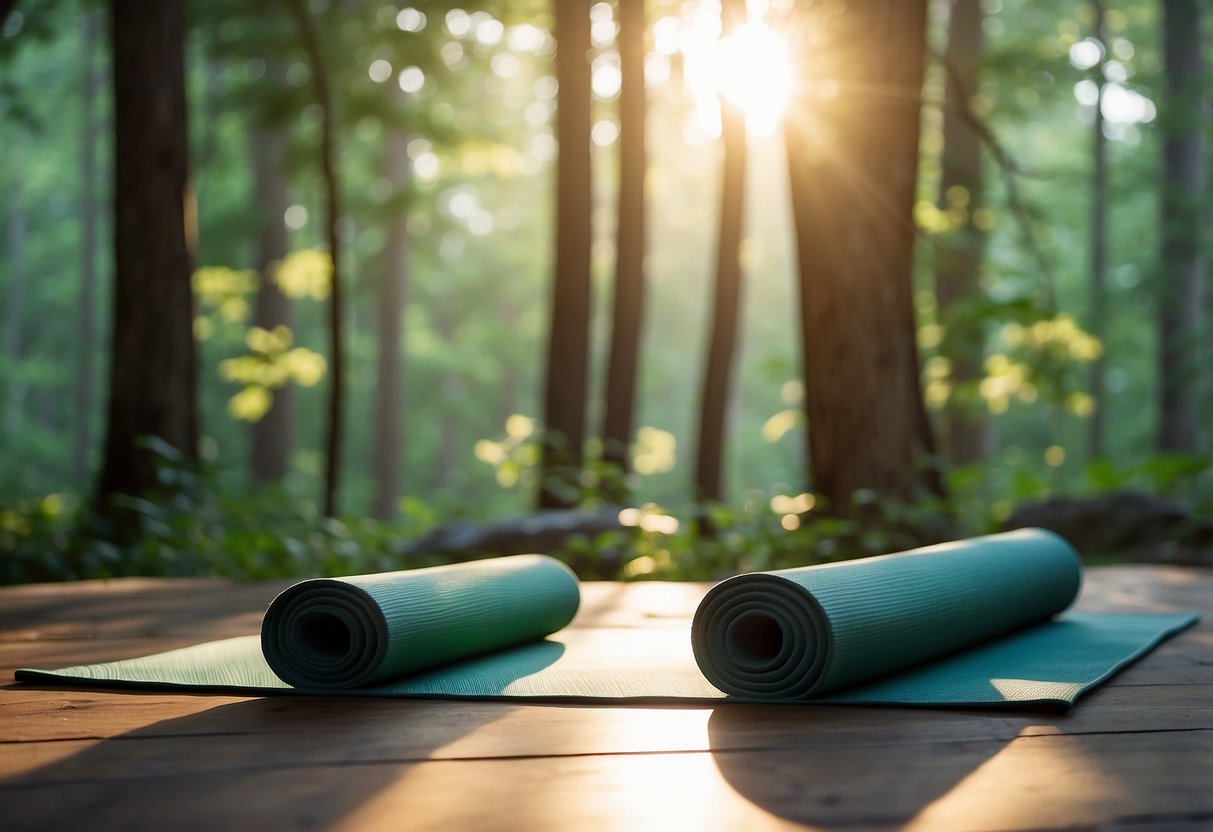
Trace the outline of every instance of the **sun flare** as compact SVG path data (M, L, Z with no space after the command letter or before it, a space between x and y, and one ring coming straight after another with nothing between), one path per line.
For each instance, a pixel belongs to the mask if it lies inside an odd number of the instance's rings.
M770 137L777 129L787 108L792 90L793 74L787 41L778 32L761 22L750 22L723 38L719 37L719 28L697 19L683 30L681 49L684 55L687 84L696 103L696 122L702 131L710 135L719 134L719 103L721 98L743 110L750 133Z

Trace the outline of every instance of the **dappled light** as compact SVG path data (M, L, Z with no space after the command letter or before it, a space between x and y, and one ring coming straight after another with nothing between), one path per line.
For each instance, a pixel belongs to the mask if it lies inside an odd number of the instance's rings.
M1204 303L1208 259L1199 251L1208 191L1197 162L1207 156L1207 57L1189 35L1201 27L1144 2L1045 10L1025 1L892 5L693 0L672 4L587 3L569 19L554 6L294 3L280 18L221 4L181 18L180 75L136 65L132 90L172 84L184 131L120 109L106 15L8 8L0 29L0 183L0 426L0 507L12 579L37 573L98 497L156 492L139 530L153 536L137 557L123 540L64 556L52 574L107 574L195 544L201 529L237 528L222 548L273 551L231 564L306 563L309 546L370 562L424 530L525 518L536 505L605 516L616 528L568 536L580 567L631 578L689 577L870 554L938 536L995 530L1024 505L1134 490L1185 506L1186 528L1201 529L1213 507ZM342 519L344 533L311 528L326 511ZM1205 538L1193 530L1179 547L1186 560ZM119 157L141 175L112 180Z

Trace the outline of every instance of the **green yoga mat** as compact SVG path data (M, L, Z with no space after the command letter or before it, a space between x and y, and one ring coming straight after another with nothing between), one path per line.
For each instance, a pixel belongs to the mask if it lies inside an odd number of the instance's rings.
M530 555L373 576L305 581L283 592L268 609L260 636L238 637L140 658L53 670L19 669L18 680L123 687L395 697L518 699L534 701L715 703L721 700L986 707L1047 703L1066 706L1167 637L1197 621L1195 613L1141 614L1061 613L1075 598L1082 577L1077 557L1066 541L1044 530L1020 530L882 557L730 578L709 591L697 610L690 632L676 627L624 628L567 626L578 606L578 587L570 571L549 557Z
M296 584L279 595L270 605L262 622L261 645L266 662L278 677L294 687L315 690L358 688L468 657L543 638L571 623L580 603L577 577L559 561L539 555L525 555L435 568L335 579L315 579Z

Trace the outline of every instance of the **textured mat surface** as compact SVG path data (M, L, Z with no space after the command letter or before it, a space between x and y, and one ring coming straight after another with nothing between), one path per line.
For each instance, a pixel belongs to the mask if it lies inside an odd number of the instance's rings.
M1194 613L1154 614L1071 613L1056 617L1075 598L1080 580L1079 563L1067 543L1047 532L1024 530L878 558L733 578L711 590L700 606L690 635L681 629L565 628L577 605L576 581L559 563L540 556L524 556L391 575L305 582L284 592L268 612L262 635L233 638L136 659L53 670L20 669L18 680L111 686L354 695L624 702L813 701L841 703L991 707L1043 703L1065 706L1167 637L1197 621Z

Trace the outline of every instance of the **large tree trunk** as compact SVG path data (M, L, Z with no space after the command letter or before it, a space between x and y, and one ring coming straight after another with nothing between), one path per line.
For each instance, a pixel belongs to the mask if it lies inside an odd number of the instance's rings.
M853 493L864 487L906 496L922 485L935 492L943 490L937 473L928 465L934 448L921 397L911 289L911 259L914 236L911 215L915 192L926 13L924 0L866 0L848 5L848 14L813 21L824 41L808 66L816 77L801 85L801 95L786 127L793 209L797 240L811 487L826 497L833 512L848 515Z
M383 270L378 307L376 392L372 441L372 468L375 474L376 488L372 509L373 515L380 520L390 519L396 512L400 494L400 471L403 453L402 394L404 386L404 365L402 355L402 319L406 302L409 273L409 243L406 211L401 206L388 221L388 233L383 256ZM389 128L384 147L385 174L395 194L404 194L409 183L408 135L401 126ZM396 86L396 106L403 111L408 96Z
M589 0L556 0L555 9L558 144L555 261L551 300L551 319L544 404L544 439L540 469L539 508L557 508L575 505L585 436L591 292L590 271L591 240L590 67L587 56L590 44Z
M1087 330L1101 342L1105 341L1107 306L1106 298L1107 170L1105 125L1102 110L1104 95L1104 57L1094 67L1095 79L1098 89L1092 128L1092 155L1093 161L1091 198L1089 300L1090 310ZM1088 456L1093 459L1103 456L1106 419L1105 372L1105 360L1102 351L1090 367L1090 392L1095 405L1088 426ZM1102 0L1093 0L1095 14L1094 35L1100 45L1102 56L1106 56L1105 6Z
M289 253L289 235L283 218L290 201L284 168L288 136L281 128L257 129L251 136L255 197L260 216L260 225L256 246L256 263L260 276L254 315L254 324L267 330L280 326L294 328L292 303L273 278L277 266ZM251 428L251 464L253 479L260 483L278 483L289 469L289 457L294 441L294 386L289 383L273 392L273 400L269 409Z
M645 201L646 150L645 145L646 103L644 73L646 19L644 0L619 0L619 43L621 78L619 105L620 136L619 141L620 165L616 264L613 313L603 437L605 459L622 476L628 470L628 449L633 433L635 391L644 301ZM612 496L621 501L625 496L626 489L619 488Z
M79 207L81 227L81 266L79 298L77 308L77 360L74 390L75 430L73 440L72 467L78 482L85 482L89 473L89 455L91 447L92 412L94 407L95 299L97 244L96 148L99 133L96 106L98 77L93 63L99 22L97 14L89 10L83 18L81 54L82 66L81 77L83 110L80 140L81 186Z
M328 71L313 22L303 0L291 0L290 4L310 66L316 99L321 111L320 164L325 196L325 234L329 247L332 265L328 320L330 340L328 417L326 437L325 470L323 493L323 511L326 517L336 516L341 463L341 451L344 429L344 401L343 290L341 276L341 238L338 231L340 213L340 190L337 177L333 101L330 93Z
M1200 202L1203 192L1203 155L1201 121L1203 66L1201 47L1201 0L1163 0L1163 33L1165 66L1163 168L1161 211L1162 244L1158 293L1160 409L1158 449L1163 452L1195 453L1198 426L1196 372L1202 358L1199 348L1199 291L1201 276L1201 246Z
M99 512L120 521L114 531L121 536L126 530L110 498L117 494L142 494L156 487L154 456L135 444L140 437L155 436L175 448L191 464L197 459L197 372L192 324L191 263L186 242L185 212L188 166L184 61L185 2L174 0L148 4L130 0L111 0L115 143L114 216L115 264L112 343L105 450L96 503Z
M717 502L724 500L723 468L725 425L737 337L741 279L740 249L743 229L746 159L746 127L743 111L734 103L720 96L723 149L719 223L713 301L713 312L705 370L701 386L698 440L695 471L696 499ZM722 5L722 32L726 36L745 23L746 15L746 0L726 0Z
M937 252L935 274L937 303L945 334L940 354L950 362L953 399L945 411L946 447L950 464L960 466L976 463L986 455L990 423L971 401L954 393L960 385L972 386L981 376L985 337L984 327L965 310L981 297L980 275L987 236L973 221L974 214L983 204L983 183L981 139L965 117L971 97L975 94L981 66L983 13L980 0L956 0L950 19L946 55L948 80L944 119L944 146L939 200L946 210L962 191L967 200L965 224L948 234L945 250Z

